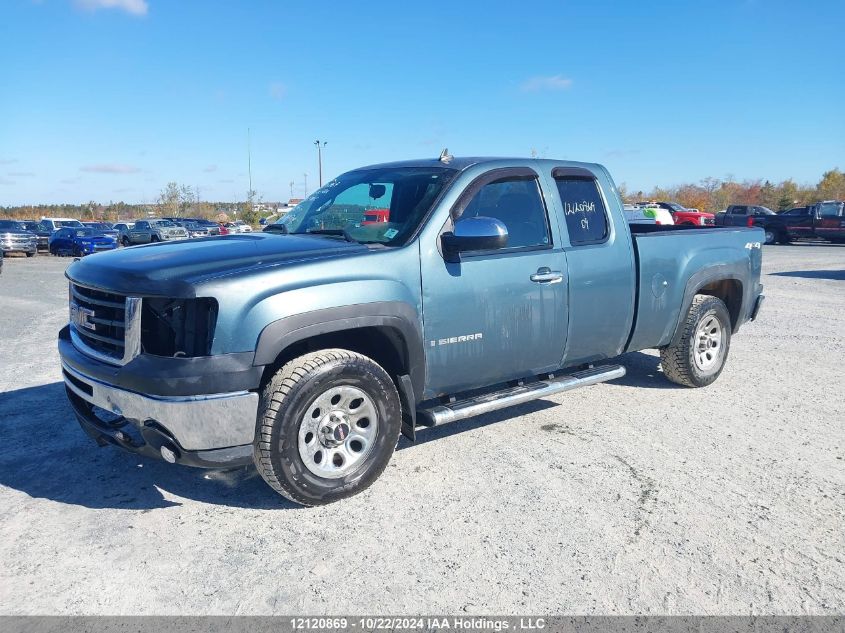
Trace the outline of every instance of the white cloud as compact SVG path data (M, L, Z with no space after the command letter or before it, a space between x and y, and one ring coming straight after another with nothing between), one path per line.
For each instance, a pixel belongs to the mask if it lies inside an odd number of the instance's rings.
M277 100L281 100L285 98L287 94L287 88L284 84L280 82L274 81L269 84L269 93L272 98Z
M216 171L217 171L218 167L216 164L213 164L208 166L203 169L203 172L208 173L212 173Z
M134 166L121 164L97 164L95 165L89 165L81 167L80 171L92 173L126 174L141 172L140 168Z
M557 91L561 91L569 89L573 84L573 79L566 78L561 75L554 75L552 76L537 76L528 79L521 84L521 91L526 92Z
M75 5L85 10L94 11L104 9L116 9L121 10L133 15L140 16L146 15L149 9L147 0L75 0Z

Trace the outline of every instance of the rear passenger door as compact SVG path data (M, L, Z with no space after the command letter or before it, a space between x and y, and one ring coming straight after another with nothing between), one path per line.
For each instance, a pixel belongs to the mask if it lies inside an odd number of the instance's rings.
M600 170L593 171L579 167L556 167L548 175L552 183L569 273L569 330L563 364L569 366L614 357L623 351L633 324L636 282L636 275L632 241L618 196L608 176Z

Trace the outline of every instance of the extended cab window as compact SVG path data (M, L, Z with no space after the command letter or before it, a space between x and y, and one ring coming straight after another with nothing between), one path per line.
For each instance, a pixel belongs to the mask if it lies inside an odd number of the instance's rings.
M579 245L600 243L606 240L608 236L608 220L603 200L596 181L592 178L582 177L564 177L555 179L561 200L571 244L575 246Z
M503 178L485 185L478 191L462 213L461 217L489 217L497 219L503 223L508 231L508 248L547 246L551 243L545 206L541 197L537 178L520 176Z
M819 216L825 218L832 218L839 217L842 213L843 203L837 202L824 202L819 204Z

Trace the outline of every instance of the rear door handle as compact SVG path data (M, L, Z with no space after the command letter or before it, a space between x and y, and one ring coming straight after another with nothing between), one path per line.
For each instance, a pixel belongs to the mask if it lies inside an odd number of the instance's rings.
M531 281L537 283L547 283L552 284L561 282L563 279L563 274L559 271L553 271L547 267L543 267L529 277Z

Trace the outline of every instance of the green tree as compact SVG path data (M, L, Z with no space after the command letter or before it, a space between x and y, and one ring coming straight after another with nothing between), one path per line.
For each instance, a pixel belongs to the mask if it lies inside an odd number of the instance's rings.
M818 197L822 200L845 200L845 174L836 168L823 174L821 181L818 183L817 188Z

